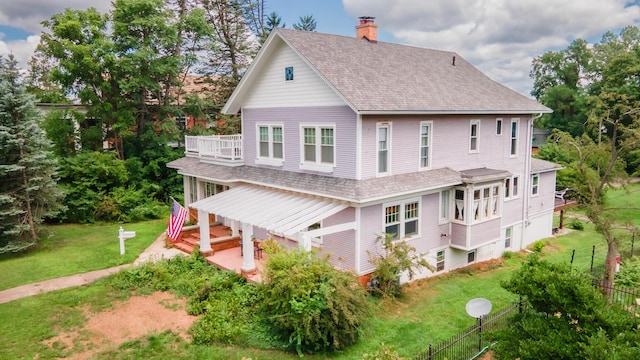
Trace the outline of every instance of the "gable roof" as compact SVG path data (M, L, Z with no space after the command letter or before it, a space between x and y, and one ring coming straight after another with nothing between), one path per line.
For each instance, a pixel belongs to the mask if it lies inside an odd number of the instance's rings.
M363 114L416 113L459 114L527 114L552 112L538 102L492 80L456 53L383 42L373 42L352 37L278 28L273 31L251 66L223 109L223 113L237 113L242 105L242 100L255 76L259 76L260 71L250 71L255 68L260 69L272 53L278 39L282 40L295 52L335 91L357 112Z

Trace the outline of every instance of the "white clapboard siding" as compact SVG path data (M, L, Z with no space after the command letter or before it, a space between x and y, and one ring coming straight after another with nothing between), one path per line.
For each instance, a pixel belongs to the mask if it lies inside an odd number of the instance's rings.
M314 71L290 48L279 39L279 45L261 70L261 74L252 85L243 104L244 108L290 107L297 106L338 106L346 104L323 79ZM294 81L285 81L285 67L294 67Z

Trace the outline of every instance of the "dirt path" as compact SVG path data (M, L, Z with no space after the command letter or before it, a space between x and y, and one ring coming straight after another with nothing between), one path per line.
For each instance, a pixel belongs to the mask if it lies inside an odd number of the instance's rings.
M51 348L62 349L66 359L81 360L90 358L101 352L116 349L123 343L141 338L148 334L163 332L169 330L188 340L188 329L198 317L186 314L186 300L177 298L171 294L163 292L157 292L147 296L134 296L123 302L117 302L110 308L98 313L92 313L85 307L83 311L88 320L80 327L71 331L64 331L53 337L42 342Z

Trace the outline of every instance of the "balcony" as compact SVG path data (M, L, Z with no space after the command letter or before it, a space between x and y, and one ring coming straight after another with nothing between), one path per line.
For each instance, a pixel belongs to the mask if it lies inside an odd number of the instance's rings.
M194 157L199 158L201 162L236 166L243 165L242 146L242 134L234 135L222 135L200 136L185 136L185 153L187 157Z

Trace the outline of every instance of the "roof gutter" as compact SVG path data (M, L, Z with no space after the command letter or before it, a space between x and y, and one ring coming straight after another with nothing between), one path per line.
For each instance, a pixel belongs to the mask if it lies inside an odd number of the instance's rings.
M551 113L554 111L550 110L360 110L356 113L363 115L392 115L396 114L403 115L526 115L537 114L541 115L545 113Z

